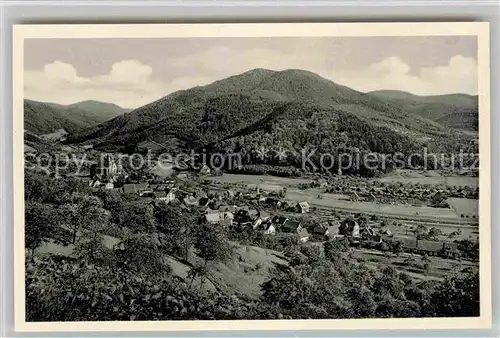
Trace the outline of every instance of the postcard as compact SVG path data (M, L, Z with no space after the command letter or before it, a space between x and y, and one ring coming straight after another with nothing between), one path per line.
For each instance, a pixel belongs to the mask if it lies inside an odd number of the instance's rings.
M213 330L458 329L491 328L489 25L481 22L411 23L350 23L70 25L14 25L13 56L15 311L15 331L150 331Z

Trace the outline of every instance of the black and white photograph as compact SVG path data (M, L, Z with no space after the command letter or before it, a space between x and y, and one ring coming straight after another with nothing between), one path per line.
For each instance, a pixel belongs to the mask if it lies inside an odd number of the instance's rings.
M250 321L280 323L322 320L350 320L391 319L455 319L458 325L491 316L489 269L489 175L483 165L489 165L489 87L483 74L488 71L486 25L469 23L466 29L452 23L445 29L421 23L426 30L389 27L377 34L377 23L356 31L338 24L317 24L318 32L298 26L296 37L278 24L250 26L247 31L260 30L258 34L232 34L239 28L211 29L198 24L199 35L159 33L119 35L119 28L93 35L91 25L69 28L27 26L18 42L16 101L14 132L18 141L15 185L22 195L14 202L21 211L16 220L16 269L21 272L19 306L24 324L109 323L119 326L146 321L162 323L166 329L170 323ZM165 32L176 32L173 26L163 25Z

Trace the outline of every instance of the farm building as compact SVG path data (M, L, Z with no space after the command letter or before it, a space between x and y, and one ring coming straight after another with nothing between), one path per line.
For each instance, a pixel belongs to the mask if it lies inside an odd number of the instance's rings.
M402 243L404 248L405 248L405 251L412 252L416 251L417 249L417 239L418 238L414 237L396 235L391 239L395 242L398 241Z
M312 235L315 239L319 240L323 240L327 235L328 231L328 224L326 223L318 223L313 227L312 231Z
M301 202L297 203L297 211L301 213L308 213L310 210L310 206L307 202L303 201L305 202Z
M460 252L458 248L458 244L453 242L445 242L443 246L443 253L448 257L456 258L456 257L460 256Z
M418 240L417 243L417 252L421 254L436 255L442 251L443 249L443 244L442 242L423 240Z
M156 191L151 194L153 194L153 198L159 200L164 201L167 203L168 203L175 199L175 195L173 192L169 192L167 193L164 191Z
M276 232L276 228L275 224L269 223L267 223L266 225L265 223L264 234L275 234Z
M300 222L298 221L293 220L286 222L284 225L279 228L279 230L285 233L287 233L296 234L301 242L305 242L309 240L309 235L308 231L304 228L302 226Z
M278 228L279 228L285 225L289 220L287 217L281 216L275 216L271 219L271 223L275 224Z

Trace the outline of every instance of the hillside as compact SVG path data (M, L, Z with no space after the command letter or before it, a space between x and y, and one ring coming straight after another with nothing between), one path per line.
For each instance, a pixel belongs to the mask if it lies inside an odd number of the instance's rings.
M465 94L455 94L428 96L419 96L405 92L388 90L370 92L369 94L378 98L387 100L394 104L399 106L411 113L436 122L448 128L471 130L477 130L478 126L478 97Z
M94 101L85 101L66 106L58 104L41 102L25 99L24 102L24 123L25 129L37 134L48 134L62 129L68 132L73 133L88 127L96 125L126 112L127 111L113 104L105 103Z
M126 109L112 103L108 103L91 100L84 101L73 104L66 106L66 109L72 110L73 109L77 109L85 112L89 115L94 116L102 122L113 118L123 114L130 111L130 109Z
M308 71L296 70L275 71L260 69L255 69L202 87L198 87L173 93L161 99L73 136L74 142L89 141L97 138L99 142L103 141L120 144L145 141L149 136L160 141L171 136L190 140L209 126L213 130L214 123L226 130L225 137L271 113L276 106L296 102L305 103L324 109L338 109L378 125L391 126L399 132L414 133L444 132L439 124L401 110L398 106L377 98L337 84ZM303 115L304 119L310 118L310 114L304 110ZM230 124L221 126L222 120Z
M94 147L109 151L138 151L148 149L167 151L173 153L193 149L217 152L244 152L247 165L256 163L256 151L263 147L275 149L281 147L291 151L292 158L283 163L270 158L264 160L264 164L279 165L299 165L300 151L305 148L319 148L324 152L336 153L341 149L346 149L385 153L403 152L407 154L428 145L430 150L453 149L459 145L452 132L438 122L411 112L412 106L404 107L393 99L383 99L373 95L359 92L333 82L308 71L296 70L275 71L260 69L255 69L211 84L177 92L101 124L73 134L68 137L68 143L93 143Z

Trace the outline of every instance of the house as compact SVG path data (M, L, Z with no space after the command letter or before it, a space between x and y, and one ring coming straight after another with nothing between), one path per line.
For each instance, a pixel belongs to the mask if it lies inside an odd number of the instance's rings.
M277 216L277 215L273 217L272 216L271 223L274 224L277 229L279 229L286 224L289 220L287 217L281 216Z
M145 195L146 194L152 192L150 188L149 188L147 184L141 183L143 184L124 184L122 188L122 191L127 194L137 194L141 196Z
M159 184L152 186L153 190L156 191L165 191L167 189L167 185L165 184Z
M290 220L286 222L283 225L278 228L279 230L285 233L295 233L300 229L302 228L300 221L294 220Z
M308 213L310 211L310 207L308 203L304 201L302 202L297 203L297 211L301 213Z
M446 201L447 197L445 193L442 191L438 191L431 197L432 205L437 207L442 206L446 206Z
M105 189L112 189L114 188L114 184L111 182L107 182L105 185Z
M232 225L234 217L234 215L230 212L219 212L215 213L206 213L205 216L206 221L212 224L227 225Z
M252 225L253 229L256 229L263 224L263 223L268 221L269 219L270 221L270 215L264 211L260 211L257 218ZM272 224L271 222L268 223Z
M345 220L340 223L339 230L339 234L347 236L359 238L360 236L360 228L358 222L353 219L354 218L346 218Z
M393 235L392 241L396 242L398 241L402 243L405 252L416 252L417 250L417 238L415 237L403 236L399 235L395 235L394 237Z
M454 242L445 242L443 246L443 254L447 257L456 258L460 256L460 251L458 248L458 244Z
M188 196L184 198L183 201L186 206L194 206L198 205L198 201L195 197L191 196Z
M326 223L316 223L312 230L312 237L318 240L324 240L327 235L328 231L328 224Z
M153 193L153 197L154 199L167 202L168 196L167 198L167 194L163 191L156 191L154 192Z
M297 234L301 242L306 242L308 241L310 237L308 232L305 228L301 228L297 230Z
M417 251L421 254L436 255L441 252L443 251L443 243L441 242L425 240L418 240L417 243Z
M91 187L98 187L102 184L101 183L98 179L95 179L91 181L90 180L89 185Z
M167 197L167 202L170 202L176 199L176 196L173 189L172 188L169 192L168 190Z
M275 224L271 223L267 223L265 228L264 230L264 234L275 234L276 232L276 228Z
M230 212L234 214L237 210L237 206L224 205L222 206L221 206L217 209L221 212Z
M205 164L204 164L200 170L199 173L202 175L209 175L211 172L210 168Z

